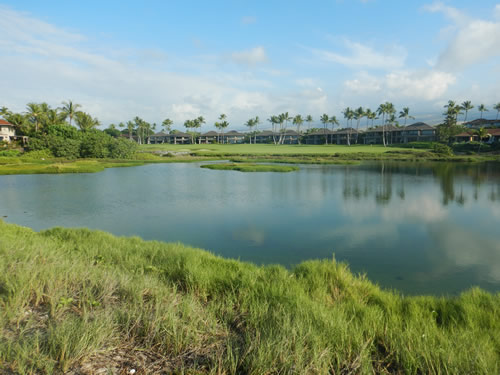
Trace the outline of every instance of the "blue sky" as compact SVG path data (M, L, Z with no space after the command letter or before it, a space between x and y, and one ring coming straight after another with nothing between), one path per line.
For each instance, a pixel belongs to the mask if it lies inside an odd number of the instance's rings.
M398 109L408 105L416 119L433 123L440 121L443 105L450 99L458 101L472 100L474 104L483 103L490 107L489 118L497 115L491 108L500 98L500 2L485 0L479 2L461 1L332 0L328 1L124 1L0 1L0 73L3 89L0 93L0 104L21 112L27 102L44 100L55 107L68 98L83 105L83 109L98 117L104 125L126 121L137 115L148 121L160 123L166 116L172 119L179 130L184 120L204 115L209 129L220 113L227 113L232 128L244 130L243 122L258 114L262 120L285 110L292 114L312 115L317 120L323 112L342 118L341 110L347 106L376 108L383 101L392 101Z

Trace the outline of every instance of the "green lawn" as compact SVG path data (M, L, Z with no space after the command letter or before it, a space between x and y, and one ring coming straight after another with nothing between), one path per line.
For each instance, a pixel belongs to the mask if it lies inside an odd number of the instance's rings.
M140 151L155 151L159 150L166 151L184 151L220 154L260 154L264 155L283 154L333 154L338 153L342 154L359 153L374 153L378 154L390 151L408 151L408 148L390 147L384 147L380 145L354 145L350 146L342 145L285 145L263 144L239 144L233 145L229 144L225 145L217 144L189 144L185 145L163 144L158 144L154 145L140 145Z

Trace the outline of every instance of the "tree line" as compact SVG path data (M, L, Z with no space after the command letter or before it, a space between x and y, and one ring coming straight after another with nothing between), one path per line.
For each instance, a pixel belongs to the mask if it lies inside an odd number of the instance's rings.
M0 115L16 127L17 131L21 134L36 138L40 134L46 133L50 126L66 124L72 126L73 122L80 131L85 132L96 128L101 124L98 119L85 112L80 110L81 106L69 100L62 103L62 107L52 108L46 103L28 103L24 113L15 113L10 111L5 107L0 108ZM327 130L330 125L332 132L336 125L340 130L351 129L347 133L347 143L351 145L351 135L355 136L353 142L358 144L358 132L364 118L366 118L366 128L373 127L376 120L382 120L377 126L381 126L383 145L387 144L386 133L390 127L406 126L408 119L415 119L410 114L410 107L405 107L398 113L393 103L386 102L379 105L376 110L361 107L355 108L347 107L341 111L346 122L344 128L340 128L340 123L336 116L330 116L325 113L319 117L325 136L325 144L328 144ZM140 144L149 143L150 137L157 131L157 124L148 122L137 116L131 120L110 125L103 131L113 137L124 135ZM476 107L469 101L464 101L461 105L451 100L445 106L444 119L443 123L437 126L439 139L443 141L449 141L455 135L463 131L463 127L457 125L459 116L464 114L463 121L467 121L468 113ZM307 133L316 129L311 129L311 125L314 121L312 115L303 116L299 114L292 116L287 112L271 116L266 120L271 124L274 144L283 144L286 132L291 123L297 132L301 135L304 122L308 124ZM192 119L185 120L184 126L191 137L193 144L196 136L200 134L199 130L206 121L202 115ZM224 141L224 131L230 125L226 114L221 114L213 125L218 131L218 141ZM259 116L248 119L245 124L250 130L249 143L256 142L256 137L259 131L258 126L261 122ZM173 121L167 117L160 125L166 133L173 133L177 131L172 129ZM489 110L483 103L477 106L481 118ZM497 111L497 121L500 113L500 103L496 103L492 108ZM401 118L405 121L400 124Z

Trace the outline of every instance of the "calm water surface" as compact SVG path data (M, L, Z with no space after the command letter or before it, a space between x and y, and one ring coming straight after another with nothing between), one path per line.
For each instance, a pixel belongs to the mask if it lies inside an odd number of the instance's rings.
M177 241L204 248L221 255L262 264L277 263L290 266L308 259L335 258L349 263L353 272L365 272L370 279L385 287L398 289L408 294L455 294L474 285L493 291L500 291L500 165L480 164L461 165L441 163L421 164L387 162L365 164L358 166L302 166L299 172L285 173L246 173L201 169L198 164L160 164L129 168L108 169L99 174L0 176L0 216L6 216L6 221L31 227L38 230L55 226L96 228L117 234L166 241Z

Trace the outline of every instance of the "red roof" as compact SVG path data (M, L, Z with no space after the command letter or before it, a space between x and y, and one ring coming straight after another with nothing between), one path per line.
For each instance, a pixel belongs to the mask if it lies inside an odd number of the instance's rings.
M6 121L2 119L0 119L0 125L8 125L13 126L13 125Z

